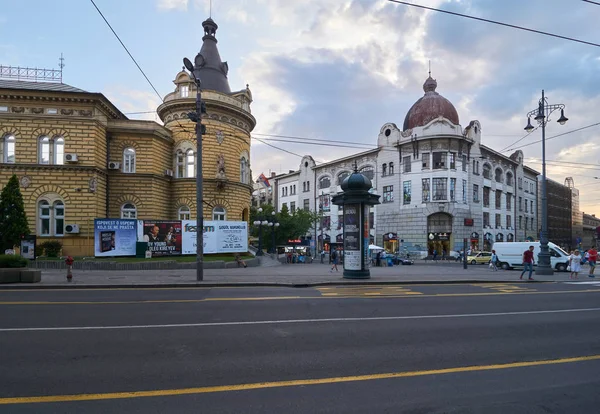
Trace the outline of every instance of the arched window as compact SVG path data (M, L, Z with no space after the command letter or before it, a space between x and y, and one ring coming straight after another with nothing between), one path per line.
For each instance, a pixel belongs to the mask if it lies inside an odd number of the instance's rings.
M388 164L384 163L382 165L382 177L386 176L387 172L387 165Z
M348 171L344 171L338 175L338 185L341 185L345 178L349 176L350 174Z
M133 148L126 148L123 152L123 172L126 173L135 173L136 155L135 149Z
M39 139L38 160L39 164L50 164L50 139L46 136L44 136Z
M8 135L4 137L3 144L3 163L15 163L15 148L16 140L14 135Z
M136 206L132 203L126 203L122 205L121 210L121 218L124 219L133 219L137 218L137 210Z
M483 166L483 177L487 179L491 179L491 167L489 164L485 163Z
M248 163L245 157L240 158L240 182L246 184L248 183Z
M495 173L495 181L499 183L503 183L503 172L501 168L496 168Z
M364 166L366 167L362 167L359 172L364 175L371 180L374 178L374 168L371 166Z
M218 206L213 209L212 218L215 221L225 221L226 219L226 212L225 208L221 206Z
M60 200L53 201L45 198L38 201L38 211L39 233L40 236L63 236L64 234L65 208L64 203Z
M53 163L56 165L63 165L64 163L64 151L65 143L64 138L60 137L58 137L53 139Z
M186 174L185 176L189 178L191 177L195 177L195 155L193 150L189 148L186 152L185 163L185 168Z
M190 213L190 208L186 205L182 206L181 206L178 211L178 219L181 220L190 220L191 212Z
M394 164L395 163L391 162L389 163L389 167L388 171L389 175L394 175Z
M513 186L513 176L511 172L507 172L506 175L506 184L509 186Z
M330 177L326 176L322 176L324 177L319 178L319 189L326 189L330 188L331 184L331 182Z
M176 156L176 167L175 169L177 178L181 178L185 177L185 157L183 152L181 151L177 151Z

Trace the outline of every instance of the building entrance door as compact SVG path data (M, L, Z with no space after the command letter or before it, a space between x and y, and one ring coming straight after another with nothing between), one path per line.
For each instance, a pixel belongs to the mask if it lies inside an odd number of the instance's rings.
M445 213L436 213L428 216L428 230L427 234L428 242L428 251L429 255L433 256L435 251L437 257L441 258L448 255L452 249L452 215Z

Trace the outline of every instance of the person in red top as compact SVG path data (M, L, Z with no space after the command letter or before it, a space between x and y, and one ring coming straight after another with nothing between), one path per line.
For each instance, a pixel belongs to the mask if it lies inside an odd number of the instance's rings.
M598 257L598 252L595 247L591 247L591 249L587 251L589 256L588 261L590 268L588 276L591 278L594 278L594 272L596 264Z
M520 279L522 279L526 271L529 270L529 275L528 280L533 280L532 276L533 270L533 265L535 262L533 253L534 249L534 246L530 246L528 250L526 250L523 254L523 264L524 268L522 273L521 274Z

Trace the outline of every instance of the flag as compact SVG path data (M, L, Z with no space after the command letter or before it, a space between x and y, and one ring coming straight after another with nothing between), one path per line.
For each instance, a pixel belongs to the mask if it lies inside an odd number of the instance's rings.
M269 188L271 187L271 186L267 178L264 174L265 173L261 173L261 175L259 177L259 181L264 185Z

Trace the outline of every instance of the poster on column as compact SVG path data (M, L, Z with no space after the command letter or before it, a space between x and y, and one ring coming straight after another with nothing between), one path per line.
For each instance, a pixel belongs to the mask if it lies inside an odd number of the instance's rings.
M128 256L132 256L136 254L136 243L137 239L136 232L137 223L136 220L118 219L94 219L94 225L95 257Z
M344 268L348 270L361 270L361 257L360 234L361 230L360 219L360 204L349 204L344 206Z
M143 241L148 242L148 248L152 253L152 257L182 255L182 221L160 220L143 220Z
M183 227L182 254L187 255L195 255L197 252L196 243L197 233L197 224L196 220L184 220L182 223ZM210 221L204 221L203 244L203 250L204 254L212 254L217 253L217 240L214 222Z

